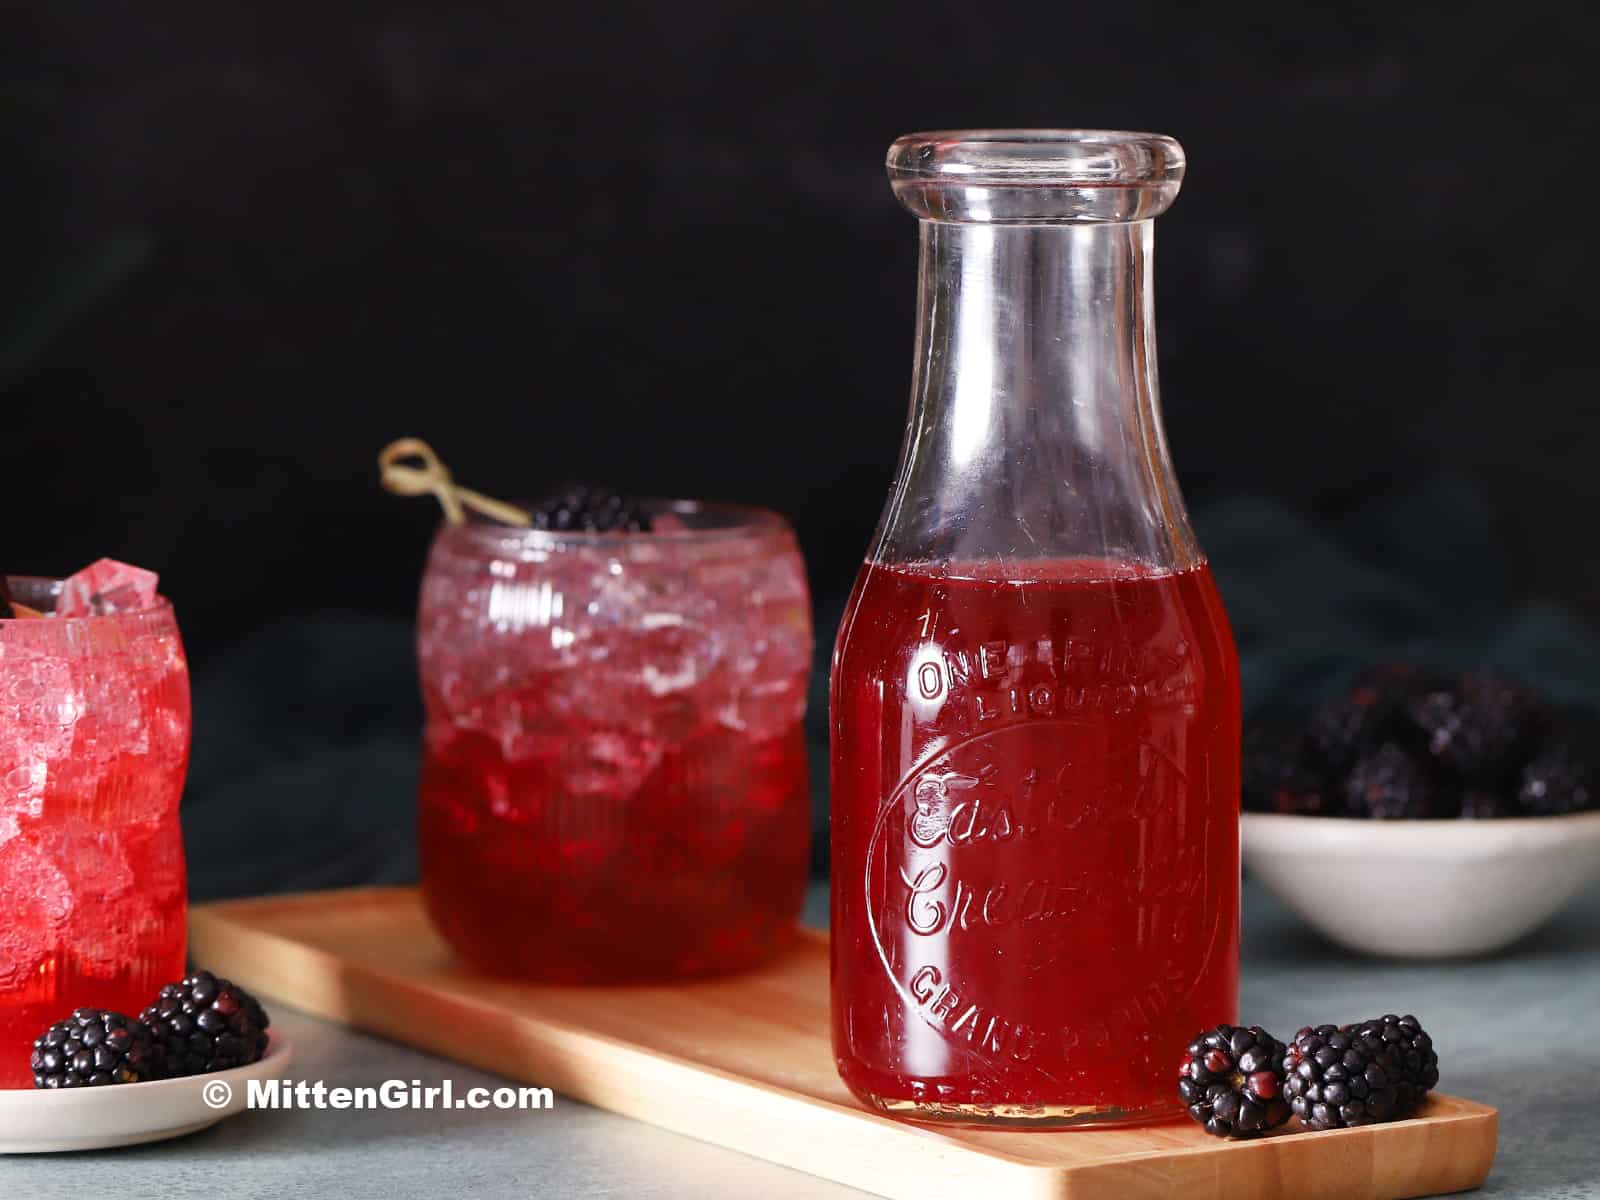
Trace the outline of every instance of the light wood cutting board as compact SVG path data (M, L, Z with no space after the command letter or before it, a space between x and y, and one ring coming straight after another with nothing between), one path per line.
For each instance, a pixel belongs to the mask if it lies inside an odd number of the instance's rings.
M1470 1189L1486 1178L1495 1154L1497 1113L1490 1106L1436 1094L1416 1119L1356 1129L1314 1133L1295 1129L1253 1142L1212 1139L1190 1122L1139 1128L1046 1133L924 1128L864 1110L836 1076L829 1044L827 941L807 931L781 960L762 970L737 977L666 986L579 988L517 983L477 976L458 964L428 923L414 888L337 891L196 906L189 921L193 960L268 998L669 1129L899 1200L971 1200L975 1197L1134 1200L1175 1197L1191 1200L1383 1200ZM304 1078L315 1079L315 1063L304 1063Z

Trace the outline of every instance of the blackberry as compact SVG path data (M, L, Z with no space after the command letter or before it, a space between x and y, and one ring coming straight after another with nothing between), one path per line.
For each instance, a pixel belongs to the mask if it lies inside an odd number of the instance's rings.
M54 1023L34 1041L30 1062L35 1088L50 1089L135 1083L163 1077L161 1056L150 1031L121 1013L85 1007L75 1010L70 1018Z
M1406 716L1419 732L1421 745L1438 764L1471 783L1492 786L1503 783L1515 768L1526 747L1542 723L1543 707L1531 694L1510 681L1490 675L1470 675L1446 685L1432 687L1413 696L1405 706Z
M1402 1072L1399 1087L1399 1115L1409 1114L1439 1081L1438 1057L1430 1037L1414 1016L1387 1014L1379 1018L1343 1027L1344 1031L1370 1044L1374 1039L1392 1056Z
M533 528L542 530L604 532L618 531L641 532L651 530L651 518L644 506L636 500L602 488L579 486L537 505L531 513Z
M1408 664L1391 664L1376 668L1363 674L1348 692L1325 703L1314 714L1309 724L1308 735L1329 771L1337 775L1349 771L1362 756L1389 740L1403 737L1406 725L1404 709L1413 696L1430 685L1433 677Z
M1452 815L1451 796L1426 763L1394 742L1386 742L1353 764L1345 780L1345 804L1349 815L1379 819L1422 819Z
M265 1053L269 1018L257 999L230 981L202 971L185 979L162 987L157 1002L144 1011L140 1018L164 1052L167 1072L173 1076L193 1075L228 1069L259 1061Z
M1470 790L1463 794L1461 802L1460 817L1468 819L1499 819L1518 815L1517 805L1514 800L1498 792L1475 790Z
M1600 804L1600 725L1592 717L1576 718L1569 717L1549 732L1521 772L1518 802L1523 813L1539 816L1563 815L1590 809Z
M1285 1074L1284 1093L1294 1114L1311 1129L1324 1130L1374 1124L1406 1115L1401 1106L1403 1096L1415 1096L1415 1084L1408 1082L1395 1050L1387 1047L1381 1038L1353 1032L1331 1025L1301 1028L1282 1059Z
M1377 738L1377 732L1388 720L1388 711L1380 707L1376 693L1359 690L1350 694L1338 697L1324 704L1312 715L1307 734L1331 773L1338 775L1347 772Z
M1197 1037L1189 1046L1179 1074L1178 1090L1191 1116L1215 1137L1254 1138L1285 1123L1291 1111L1283 1096L1282 1064L1286 1046L1259 1027L1240 1028L1221 1025Z
M1338 789L1331 786L1325 775L1312 761L1307 738L1304 734L1290 734L1256 723L1248 728L1244 736L1242 766L1242 799L1245 810L1300 815L1334 815L1343 807Z

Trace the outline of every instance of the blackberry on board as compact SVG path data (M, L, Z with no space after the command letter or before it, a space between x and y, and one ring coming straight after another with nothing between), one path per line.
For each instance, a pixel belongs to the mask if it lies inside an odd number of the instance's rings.
M1521 771L1518 790L1518 805L1525 814L1538 816L1564 815L1600 807L1600 723L1592 717L1569 716L1548 732Z
M1356 760L1345 778L1344 799L1349 815L1379 819L1423 819L1447 816L1458 810L1458 805L1430 765L1395 742L1389 741Z
M1192 1118L1216 1137L1254 1138L1287 1122L1291 1110L1283 1095L1282 1063L1286 1046L1259 1027L1246 1028L1220 1025L1196 1038L1189 1046L1179 1074L1178 1090Z
M640 532L651 530L650 514L639 501L607 489L585 485L573 488L534 507L531 514L533 529L559 531L610 532L617 531Z
M168 1073L173 1076L202 1074L254 1063L262 1058L267 1046L268 1015L255 998L230 981L204 971L163 987L156 1002L139 1017L164 1053Z
M1403 1097L1415 1095L1415 1084L1407 1081L1396 1051L1385 1047L1382 1039L1350 1032L1332 1025L1302 1028L1288 1047L1283 1062L1285 1076L1284 1093L1294 1114L1311 1129L1322 1130L1361 1126L1391 1120L1408 1114L1402 1107Z
M1413 1015L1400 1016L1386 1014L1379 1018L1344 1026L1344 1031L1360 1039L1374 1039L1390 1052L1402 1070L1400 1093L1401 1115L1411 1112L1439 1081L1438 1057L1430 1036Z
M53 1024L33 1042L30 1064L36 1089L53 1089L143 1082L163 1077L162 1059L151 1032L141 1024L120 1013L88 1007L79 1008L68 1018Z

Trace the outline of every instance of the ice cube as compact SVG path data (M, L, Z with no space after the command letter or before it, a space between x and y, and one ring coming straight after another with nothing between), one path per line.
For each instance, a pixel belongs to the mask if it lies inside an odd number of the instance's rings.
M33 653L11 646L0 668L0 810L36 817L42 814L48 779L69 767L76 725L83 711L83 699L68 663L58 658Z
M150 899L134 887L134 876L120 835L85 819L76 817L38 827L31 835L40 849L47 855L69 887L73 905L93 912L93 920L74 920L70 940L73 957L85 974L107 979L126 968L131 949L142 944L137 935L149 916Z
M592 796L621 801L633 795L661 760L662 752L660 745L649 739L631 737L624 733L607 731L571 738L566 748L562 781L567 793L574 796Z
M111 615L148 609L155 603L159 578L156 573L110 559L101 559L71 576L65 581L56 609L56 615L63 617L81 617Z
M134 878L118 833L87 819L74 816L58 822L48 822L33 830L30 836L38 848L48 856L62 876L72 885L73 894L80 899L92 899L97 903L121 896L133 888Z
M18 983L24 974L52 953L73 912L73 896L68 878L43 848L35 843L26 831L0 838L0 913L5 915L0 924L0 992ZM9 827L12 822L0 818Z

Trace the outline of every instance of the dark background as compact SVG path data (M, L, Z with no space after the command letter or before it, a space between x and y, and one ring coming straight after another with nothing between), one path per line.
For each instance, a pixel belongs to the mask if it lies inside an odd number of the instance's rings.
M429 437L463 480L493 494L532 495L577 476L641 491L756 502L792 515L811 567L824 646L885 497L903 425L912 338L915 225L893 202L880 167L889 140L909 130L994 124L1141 127L1177 135L1191 157L1184 195L1159 224L1158 302L1163 394L1175 462L1239 630L1252 706L1319 688L1364 654L1400 649L1550 668L1569 692L1597 683L1586 626L1600 618L1600 556L1594 552L1593 239L1583 178L1600 122L1583 78L1594 58L1593 17L1520 5L1271 10L1273 19L1227 18L1213 5L738 4L125 4L61 1L3 8L0 205L0 548L11 571L63 574L102 554L157 568L178 605L197 680L196 756L188 821L244 838L280 820L304 834L285 861L199 888L268 886L318 844L315 882L380 871L405 845L416 719L407 626L436 509L380 492L373 457L394 436ZM352 795L378 812L354 832L320 801Z

